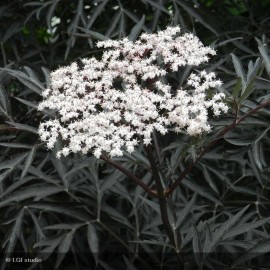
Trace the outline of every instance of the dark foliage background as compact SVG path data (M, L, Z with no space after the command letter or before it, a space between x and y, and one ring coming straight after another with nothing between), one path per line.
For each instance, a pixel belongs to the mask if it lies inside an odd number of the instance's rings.
M11 0L1 2L0 10L0 215L1 265L2 269L85 269L238 269L269 269L270 261L269 202L269 149L270 109L266 107L251 115L228 133L197 162L192 170L169 199L171 220L176 235L181 235L177 248L171 246L163 229L157 200L150 197L120 172L92 156L70 156L66 158L56 159L54 153L48 152L37 136L38 123L46 116L36 110L36 105L41 99L40 94L49 84L49 72L58 67L91 55L98 55L102 52L95 47L95 41L107 38L118 39L129 35L134 40L142 30L148 32L164 29L167 25L181 25L183 31L195 32L205 44L215 46L218 54L205 68L215 71L223 81L231 109L227 116L212 121L214 128L212 133L204 137L198 138L169 134L163 137L156 133L155 154L159 159L159 170L165 185L174 180L223 127L231 124L235 118L251 110L270 97L270 60L269 55L270 1L204 0L56 0L47 1ZM151 185L152 178L143 148L139 148L133 155L126 155L116 160ZM43 263L6 263L5 258L14 257L35 258L37 253L43 258ZM191 70L187 68L179 73L178 81L180 86ZM180 250L180 257L175 253Z

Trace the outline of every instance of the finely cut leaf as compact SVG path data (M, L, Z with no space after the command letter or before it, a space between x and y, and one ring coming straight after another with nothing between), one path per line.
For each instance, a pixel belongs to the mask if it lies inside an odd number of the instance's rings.
M0 175L0 182L4 180L7 176L11 174L20 163L24 160L27 155L27 153L24 153L18 156L13 159L6 161L2 163L0 163L0 171L5 169L9 169L7 170L1 174Z
M190 212L190 211L194 204L196 200L197 196L197 194L195 193L190 201L189 201L181 212L179 212L176 223L176 229L182 225L182 224L185 220L187 216Z
M141 31L143 27L145 20L145 15L143 15L141 20L133 27L130 34L128 38L130 38L128 39L132 41L136 40L136 39L139 35L139 34Z
M10 106L8 96L6 90L3 85L1 81L0 84L0 104L7 114L10 114Z
M229 230L225 235L223 239L227 239L243 234L253 230L254 229L265 225L270 223L270 218L264 218L264 219L253 222L253 221L249 223L243 224L238 224L240 225L236 227Z
M252 259L263 255L264 254L268 256L269 256L270 248L270 243L269 239L262 241L254 247L248 250L249 251L245 253L238 258L237 259L232 265L232 267L240 266L247 262L251 261Z
M21 179L25 176L29 168L33 161L35 155L36 149L36 147L32 147L32 148L29 153L26 159L24 166L24 168L21 175Z
M70 203L66 202L62 203L58 203L54 202L55 203L45 202L33 202L27 205L30 207L34 209L38 209L49 212L54 212L65 215L72 218L77 219L84 222L95 219L94 215L93 215L88 212L83 211L77 207L75 202Z
M266 44L262 44L264 45L258 47L259 50L262 57L263 58L265 67L269 76L270 76L270 59L268 54L268 50Z
M208 23L196 12L195 11L191 6L187 4L188 3L182 0L177 0L177 3L191 16L197 20L203 25L211 31L216 35L218 36L219 35L217 31Z
M248 209L249 205L246 206L236 214L227 220L224 224L213 233L212 237L213 237L212 241L209 246L205 247L204 254L208 254L208 253L213 251L213 250L219 243L219 241L221 241L226 233L236 224L246 211Z
M6 247L6 252L4 256L7 258L8 257L13 253L16 245L17 240L20 236L20 234L22 227L24 212L24 208L20 209L22 210L19 210L18 214L16 217L14 224L11 229L7 236L5 241L3 241L3 247L7 246ZM1 270L4 270L6 265L7 260L4 260L1 266Z
M237 56L232 53L231 55L232 57L233 63L237 76L241 78L242 80L242 91L244 91L244 90L246 83L246 77L242 64ZM241 93L243 94L243 92Z
M72 230L64 236L61 242L58 247L58 250L56 263L55 268L58 268L66 255L66 254L69 250L70 249L73 238L75 231L76 230Z
M89 223L87 229L87 238L89 246L89 247L94 257L97 266L98 262L99 244L99 240L98 239L96 230L93 224L91 223Z
M242 79L240 78L238 78L236 83L233 89L232 96L233 94L234 99L236 99L236 101L238 97L241 89L242 83Z
M207 189L206 188L196 184L196 183L189 178L182 181L182 184L190 189L194 192L198 192L196 193L214 202L218 205L222 205L222 204L213 194L209 193Z
M37 134L37 128L35 128L31 126L24 124L17 123L13 122L6 122L9 124L13 126L19 130L29 131L29 132Z
M239 103L240 103L247 99L252 93L255 89L255 82L253 79L245 88L242 93L241 98L240 96Z
M162 5L160 3L156 3L156 1L148 0L143 0L146 1L148 3L152 6L159 9L164 12L168 14L169 14L168 10Z
M64 190L58 187L46 185L33 185L29 187L28 187L13 193L13 194L4 199L2 199L0 203L0 207L6 206L8 203L13 202L20 202L24 200L32 197L36 197L39 198L52 195L63 191Z

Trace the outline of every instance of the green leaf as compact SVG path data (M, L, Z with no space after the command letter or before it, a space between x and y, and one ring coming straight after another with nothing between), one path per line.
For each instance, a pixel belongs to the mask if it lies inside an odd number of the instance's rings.
M40 218L39 220L38 220L33 212L28 208L26 208L27 211L30 215L34 223L37 234L38 240L44 239L45 237L45 235L42 230L40 226L41 222Z
M227 134L224 136L224 140L229 143L233 145L240 146L244 146L251 145L254 141L254 139L252 138L245 137L241 138L240 135L240 133L238 136L233 134Z
M193 230L193 236L192 245L195 259L198 266L200 266L203 264L201 263L202 259L201 257L202 247L199 233L198 232L198 231L195 226L192 226Z
M16 148L21 149L19 148L24 149L30 149L33 147L30 145L18 143L0 143L0 146L2 146L10 148Z
M51 26L51 21L56 8L60 1L58 0L54 1L53 1L49 8L47 12L46 17L47 26L50 31L52 31Z
M56 170L59 176L62 181L65 188L66 189L68 189L69 185L68 187L69 183L68 180L66 176L67 171L66 166L63 160L62 159L58 159L53 156L50 157L52 158L50 158L54 167ZM55 153L58 149L54 149Z
M30 165L28 169L28 173L33 175L37 177L41 180L44 180L46 182L60 187L61 185L61 184L60 180L54 178L50 175L47 174L43 172L39 169L31 165Z
M161 10L162 11L168 14L170 14L166 8L162 5L161 4L151 0L143 0L145 1L151 5L151 6Z
M31 126L24 124L17 123L13 122L6 122L9 124L13 126L19 130L27 131L32 133L37 134L37 130L38 132L37 128L35 128Z
M263 170L263 168L261 160L261 158L260 143L261 142L255 141L252 146L251 152L252 150L253 159L258 169L261 171Z
M190 212L190 211L194 204L196 200L197 196L197 195L195 192L192 198L186 205L183 210L182 210L178 213L176 214L178 215L176 223L176 229L180 227L185 220L187 216Z
M27 155L27 153L22 153L24 154L19 155L16 157L10 160L8 160L4 162L0 163L0 170L7 169L11 169L13 168L22 162L22 161Z
M256 245L248 250L249 251L245 253L239 257L237 259L232 265L233 268L240 265L241 266L245 264L246 262L250 262L252 259L264 255L262 254L267 254L267 256L269 256L270 248L270 243L269 239L268 239L260 242Z
M140 152L138 151L134 151L130 156L126 151L124 154L129 157L133 160L135 164L141 163L142 164L146 167L150 167L150 163L148 159Z
M99 241L98 239L96 230L93 224L89 223L88 222L87 233L87 238L89 247L92 253L96 263L96 265L98 264L98 260L99 246Z
M132 20L137 24L140 22L140 18L133 13L132 13L126 9L124 9L124 13ZM146 32L147 32L149 31L150 30L146 28L148 27L143 26L143 30Z
M231 217L212 234L213 239L209 246L206 246L203 252L207 255L208 253L213 251L214 249L219 243L223 238L228 231L236 224L246 211L248 209L249 205L248 205L238 212L238 213Z
M254 160L254 158L251 150L248 151L248 156L250 167L251 168L254 175L257 179L261 186L262 187L264 186L263 181L262 176L258 169ZM253 191L256 193L256 190Z
M43 67L41 67L43 73L45 77L46 85L47 89L49 87L51 83L50 72L47 68Z
M247 80L248 84L251 80L255 79L256 75L257 75L262 63L260 58L257 58L256 63L255 61L254 66L252 61L250 61L248 67Z
M160 214L160 209L158 203L157 203L142 196L140 196L141 200L149 206L150 206L150 208L154 210L156 213Z
M232 42L234 46L235 45L238 48L243 51L247 54L249 54L253 56L256 56L256 52L254 52L254 51L249 48L251 47L246 46L244 43L237 40L233 40Z
M243 224L239 224L238 226L231 229L225 234L223 238L224 240L226 239L233 238L237 236L248 232L254 230L254 229L270 223L270 218L263 218L262 220L252 221L249 223Z
M84 160L80 160L80 162L74 164L74 165L71 170L66 173L65 176L66 177L70 176L75 173L79 171L84 168L86 168L92 166L96 163L96 158L94 157L90 157Z
M141 20L133 27L129 36L128 35L129 40L133 41L136 40L142 29L145 21L145 15L143 15Z
M242 80L241 78L237 78L237 81L233 89L233 90L232 94L235 100L237 100L241 89L242 84Z
M95 219L95 215L89 214L89 210L88 212L83 211L77 207L75 202L70 203L66 202L62 203L52 202L33 202L28 204L28 207L42 210L46 212L54 212L65 215L72 218L77 219L84 222Z
M5 257L10 257L10 256L13 252L15 248L17 240L20 236L20 233L22 228L22 224L24 213L24 208L23 208L19 210L15 220L14 224L11 229L6 235L6 239L3 242L3 247L5 247L6 245ZM4 270L6 265L5 260L2 262L4 262L1 266L1 270Z
M151 231L153 228L157 228L158 226L162 225L162 221L160 215L156 215L156 216L151 218L151 222L144 225L141 230L142 233L147 233L147 231Z
M32 197L36 197L36 199L49 196L63 191L64 190L58 187L46 185L40 185L36 184L28 187L26 187L14 193L6 198L1 200L0 205L0 207L6 206L8 203L13 202L20 202L24 200Z
M198 21L208 29L216 35L218 36L219 34L216 30L199 15L198 12L197 12L189 5L185 1L181 0L177 0L177 2L190 16L194 18Z
M39 82L39 83L42 87L43 89L43 86L36 74L29 68L29 67L25 66L23 67L26 72L31 80L38 82Z
M58 247L57 258L55 268L58 268L66 255L66 254L69 250L73 239L74 234L76 230L75 231L74 229L69 232L63 237L61 242Z
M80 227L85 225L85 223L71 223L73 224L66 223L62 223L60 224L50 225L43 228L45 230L75 230L79 228Z
M249 97L255 89L255 82L253 79L245 88L239 100L239 103L241 103Z
M133 227L129 220L116 209L104 204L102 206L102 211L107 212L110 217L111 218L120 223L123 224L128 227L132 229L133 229Z
M264 62L263 62L267 71L267 72L270 77L270 59L268 53L267 45L265 44L263 44L258 47L258 48L262 57Z
M233 63L237 76L241 78L242 80L242 90L243 92L246 84L246 77L242 64L237 56L236 57L233 53L231 54Z
M12 76L16 78L23 84L31 90L36 93L40 95L44 88L43 84L38 80L33 79L33 76L29 76L23 72L19 71L13 71L15 70L1 68L0 70L4 70L6 71Z
M90 19L87 24L86 28L88 29L92 28L93 23L94 23L101 13L102 12L103 12L105 7L109 1L110 0L106 0L98 2L100 3L99 5L95 7L92 14L93 14L90 18Z
M216 44L215 48L221 47L236 40L243 40L243 37L238 37L234 38L230 38Z
M182 184L190 189L194 192L198 192L196 193L219 205L223 205L222 204L213 194L209 193L208 189L205 188L197 184L190 178L186 179L185 178L182 182Z
M270 81L264 78L259 77L257 78L256 79L256 88L259 89L263 89L268 90L270 87Z
M203 221L202 222L202 219L196 227L199 233L202 233L203 229L209 224L213 223L218 217L218 215L212 217L207 220ZM193 238L193 228L191 227L187 229L189 230L188 231L185 236L182 242L182 247L185 247Z
M13 184L9 185L1 195L0 198L4 197L3 198L7 195L11 193L15 190L16 190L20 187L33 180L35 178L33 177L25 177L25 178L19 181L15 181Z
M33 245L34 248L48 246L54 246L54 248L59 245L62 239L65 234L58 234L58 235L45 239L42 240L38 242Z
M5 33L4 36L1 37L1 42L5 43L6 42L13 36L17 33L22 29L22 24L18 21L16 21L10 25L8 29L3 33Z
M118 37L121 38L122 38L126 36L126 27L127 23L126 22L126 18L123 13L121 15L119 27L119 33Z
M7 176L11 174L16 167L24 160L27 155L27 153L24 153L18 156L13 159L6 161L2 163L0 163L0 171L6 169L8 169L0 175L0 182L4 180Z
M203 166L203 170L202 172L204 177L206 181L213 190L214 191L218 194L219 194L219 191L209 172L208 171L207 167L204 164Z
M151 20L151 27L148 27L153 30L157 28L157 26L159 23L160 19L162 15L162 14L161 10L157 9L154 11L153 18ZM158 0L160 5L161 3L162 5L162 1L164 0ZM169 9L168 10L170 13Z
M249 249L253 246L252 243L251 243L247 241L242 241L238 239L239 240L227 240L221 241L221 245L226 247L228 245L236 247L239 247L245 249Z
M6 90L3 85L1 81L0 83L0 104L3 109L6 113L6 114L10 114L11 110L9 101L8 96Z
M109 39L109 37L101 34L97 32L86 29L79 27L78 28L85 32L88 36L94 39L104 41Z
M42 240L33 245L34 248L40 247L47 246L47 247L41 250L40 251L37 257L42 259L42 261L44 261L53 253L57 246L61 243L63 236L64 235L57 235L56 237L52 237L51 239ZM34 267L36 266L34 265L33 265ZM33 269L32 267L31 269Z
M24 166L24 168L21 175L21 179L25 176L29 168L33 161L35 155L36 149L36 147L32 147L32 148L29 153L26 159Z
M100 188L100 192L104 192L110 190L111 187L118 181L120 181L120 176L124 176L125 177L121 171L115 170L111 175L105 178L104 179ZM125 166L122 164L123 167L125 167L125 169L129 169L131 166L132 165L127 166L127 165Z
M164 242L165 241L149 240L143 240L139 241L130 241L128 242L135 243L140 243L144 244L153 245L165 247L167 247L174 250L175 249L174 246L171 245Z
M210 225L212 225L206 221L205 226L205 238L203 247L202 251L203 253L203 250L207 250L207 248L211 245L213 237L212 236Z
M112 34L113 31L116 27L119 22L120 19L123 11L121 10L119 10L113 17L111 21L110 25L105 34L105 36L109 36L108 37Z
M16 97L15 97L17 100L26 105L32 108L37 109L37 105L38 107L37 103L29 102L31 101L26 100Z

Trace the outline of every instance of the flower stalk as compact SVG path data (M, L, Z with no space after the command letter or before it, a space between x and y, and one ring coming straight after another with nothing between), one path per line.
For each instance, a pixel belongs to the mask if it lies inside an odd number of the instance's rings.
M143 188L143 190L149 194L150 196L155 197L157 198L158 196L157 191L154 190L149 187L140 179L131 172L122 166L118 163L114 161L107 156L103 154L104 155L101 155L100 159L104 160L104 161L112 166L125 174L131 180L136 184Z
M175 246L175 241L174 236L171 225L169 220L167 208L167 200L165 197L164 189L162 184L158 170L152 150L150 145L147 145L145 148L147 156L149 160L151 167L152 172L156 187L159 203L160 211L163 224L170 241L173 246Z

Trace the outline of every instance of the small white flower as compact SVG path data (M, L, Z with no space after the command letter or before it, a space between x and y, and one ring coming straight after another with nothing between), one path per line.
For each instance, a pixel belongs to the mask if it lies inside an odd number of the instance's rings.
M215 116L228 111L228 106L221 101L226 96L222 93L215 94L208 100L205 91L211 88L221 87L221 81L217 79L215 73L203 71L192 73L187 80L188 89L172 89L172 85L163 83L163 77L185 65L197 66L208 61L210 55L215 55L215 51L209 47L205 47L195 35L189 34L179 35L180 27L169 27L155 34L142 34L136 42L130 41L126 38L121 40L109 40L96 43L98 48L107 48L99 61L93 57L89 59L82 59L83 67L79 67L76 63L58 69L51 73L51 86L43 92L43 101L39 104L38 109L43 110L47 108L55 111L59 117L40 124L39 133L41 140L47 142L48 148L53 148L58 138L63 139L63 148L57 153L57 157L66 156L72 152L81 152L86 155L90 150L99 159L103 151L113 157L123 155L123 150L132 153L139 142L136 138L141 136L145 145L151 144L151 133L155 130L165 135L169 127L173 126L176 132L186 132L191 136L210 131L211 127L208 123L208 110L212 109Z

